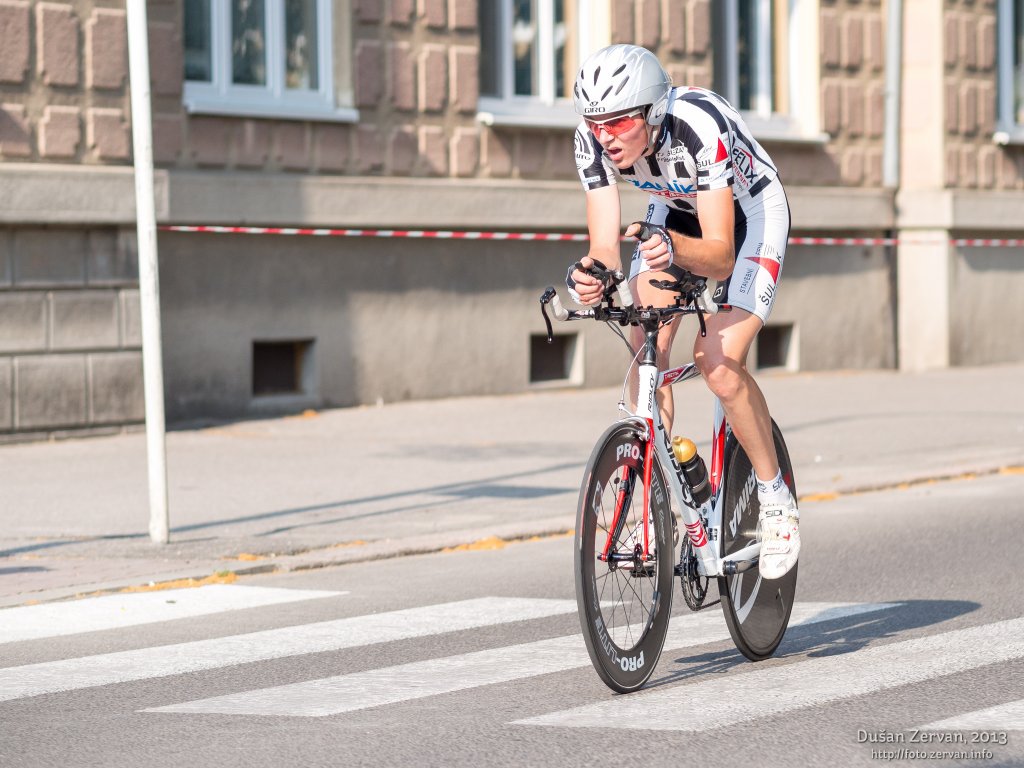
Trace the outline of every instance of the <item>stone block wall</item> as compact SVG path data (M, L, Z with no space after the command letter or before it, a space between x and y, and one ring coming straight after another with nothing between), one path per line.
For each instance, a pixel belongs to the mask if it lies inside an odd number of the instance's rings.
M879 187L882 183L882 163L885 110L885 9L880 0L823 0L820 21L820 52L822 108L822 128L831 138L827 151L838 169L838 183L844 186L862 186Z
M34 161L85 164L124 164L130 161L131 150L125 9L98 2L28 2L24 0L0 0L0 161Z
M0 441L42 437L69 431L108 431L144 419L137 259L134 234L112 228L77 229L20 227L0 230Z
M946 138L946 186L951 188L1012 189L1024 188L1024 150L1020 147L995 145L993 141L997 118L997 21L995 0L947 0L944 21L943 48L945 72L943 115Z
M182 0L149 2L155 161L171 168L234 169L358 175L547 179L575 178L565 131L483 126L476 120L480 45L476 0L353 0L350 4L351 74L358 125L186 114L182 106ZM127 164L131 155L125 15L122 2L0 0L0 161L33 161L87 164ZM781 145L769 147L791 184L879 187L881 183L886 28L882 0L820 0L821 128L832 138L825 147ZM948 138L946 170L948 186L1013 189L1024 186L1024 156L1020 149L994 146L996 29L995 0L946 0L944 41L947 81L943 112ZM611 41L635 42L656 51L676 82L713 87L711 0L615 0L611 4Z

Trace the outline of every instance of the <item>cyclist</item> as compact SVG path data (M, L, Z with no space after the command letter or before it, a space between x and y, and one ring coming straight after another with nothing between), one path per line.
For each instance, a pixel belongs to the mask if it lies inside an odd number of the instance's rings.
M656 234L636 246L629 271L632 293L642 305L668 306L677 295L651 286L650 280L675 280L689 272L719 281L714 300L734 307L732 312L707 316L707 337L696 336L693 357L711 391L721 400L734 433L750 457L756 474L760 512L758 531L762 544L759 566L763 578L781 578L796 562L800 547L797 505L780 473L766 400L745 364L750 345L771 311L789 234L790 214L785 192L772 161L752 135L736 109L715 92L695 87L674 87L654 53L634 45L612 45L588 57L578 74L573 91L575 110L583 119L575 134L575 159L586 196L590 250L582 265L619 269L620 204L616 175L650 196L646 221ZM575 301L591 306L601 300L604 285L586 272L570 267L566 282ZM658 339L659 366L666 369L677 323L662 329ZM657 392L666 428L671 430L674 408L670 387ZM624 231L628 238L641 230L636 221ZM643 335L637 333L633 341L638 349Z

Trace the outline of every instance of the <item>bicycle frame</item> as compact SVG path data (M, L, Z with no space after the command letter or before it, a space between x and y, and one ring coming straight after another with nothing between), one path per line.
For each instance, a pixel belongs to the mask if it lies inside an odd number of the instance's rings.
M590 319L611 320L641 327L646 337L640 352L639 381L636 413L630 413L622 402L619 407L629 415L619 423L631 423L644 441L643 535L642 558L644 563L651 561L650 532L651 528L650 509L651 475L655 459L664 470L670 492L681 514L687 535L697 557L699 574L705 577L730 576L747 571L758 564L760 544L756 542L724 557L717 555L723 525L725 445L730 429L720 400L715 399L711 472L711 496L702 506L696 505L673 452L656 403L655 394L657 388L699 376L699 372L694 364L660 372L657 365L656 339L664 318L663 309L635 307L625 276L618 271L605 273L614 279L614 289L618 292L621 308L613 309L609 299L611 287L605 292L608 307L569 312L562 306L554 289L549 286L540 299L550 341L553 331L545 309L549 303L556 318L560 320ZM704 334L703 313L714 314L718 310L704 281L689 296L693 310L683 306L681 314L696 313ZM756 478L752 470L735 509L730 512L729 523L734 534L745 502L756 488ZM624 497L620 494L611 530L616 530L622 512ZM601 558L608 561L613 538L610 534Z
M716 397L714 408L712 453L710 474L711 496L700 508L695 505L688 485L683 479L682 470L673 452L655 400L655 393L658 388L700 376L694 363L661 372L650 358L654 350L648 350L639 368L639 383L636 413L628 416L621 421L634 424L645 441L643 514L644 526L643 558L646 562L650 556L648 533L650 526L650 475L653 465L650 459L655 458L663 469L670 492L681 514L686 534L698 559L698 571L705 577L731 575L748 570L756 565L760 549L760 543L752 544L723 558L718 555L718 543L721 539L724 501L723 480L725 444L730 430L722 404ZM734 529L743 506L741 502L732 512L728 522ZM755 490L756 480L752 471L744 490L744 497ZM653 347L652 336L644 343Z

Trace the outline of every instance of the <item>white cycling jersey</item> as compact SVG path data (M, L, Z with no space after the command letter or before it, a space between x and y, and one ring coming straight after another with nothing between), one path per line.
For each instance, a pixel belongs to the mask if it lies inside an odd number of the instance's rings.
M736 265L732 277L720 284L715 295L716 301L740 307L766 320L774 300L775 288L784 257L790 226L789 208L776 167L737 112L725 99L710 90L693 87L678 87L671 90L668 112L652 152L627 169L616 168L584 121L575 132L575 157L581 181L586 191L617 184L617 175L651 197L646 219L692 237L702 236L697 215L697 193L731 187L734 201ZM635 253L630 278L646 270L646 263Z

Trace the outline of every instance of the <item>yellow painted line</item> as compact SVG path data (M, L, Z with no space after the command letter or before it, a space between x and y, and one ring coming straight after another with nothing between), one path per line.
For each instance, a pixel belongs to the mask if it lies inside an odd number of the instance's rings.
M329 548L342 548L355 547L366 546L369 542L359 539L354 540L338 543L333 545Z
M452 547L448 547L441 550L443 552L490 550L502 549L507 545L506 541L496 536L491 536L469 543L462 544Z
M994 474L1003 475L1024 475L1024 466L1017 465L984 472L965 472L961 474L919 479L874 487L850 490L841 492L824 492L797 497L800 503L808 503L834 500L851 496L887 491L898 490L902 491L925 485L930 485L947 482L976 480L980 477Z
M503 539L497 536L491 536L472 542L445 548L439 551L446 552L492 550L501 549L510 544L545 541L552 539L571 537L575 534L573 529L554 533L517 538Z
M832 492L825 492L821 493L811 494L799 497L799 502L803 503L825 501L830 501L839 498L839 494Z
M147 585L127 587L118 591L125 593L159 591L173 589L200 587L212 584L232 584L239 578L234 572L226 571L220 571L201 579L190 578L161 582L151 582Z

